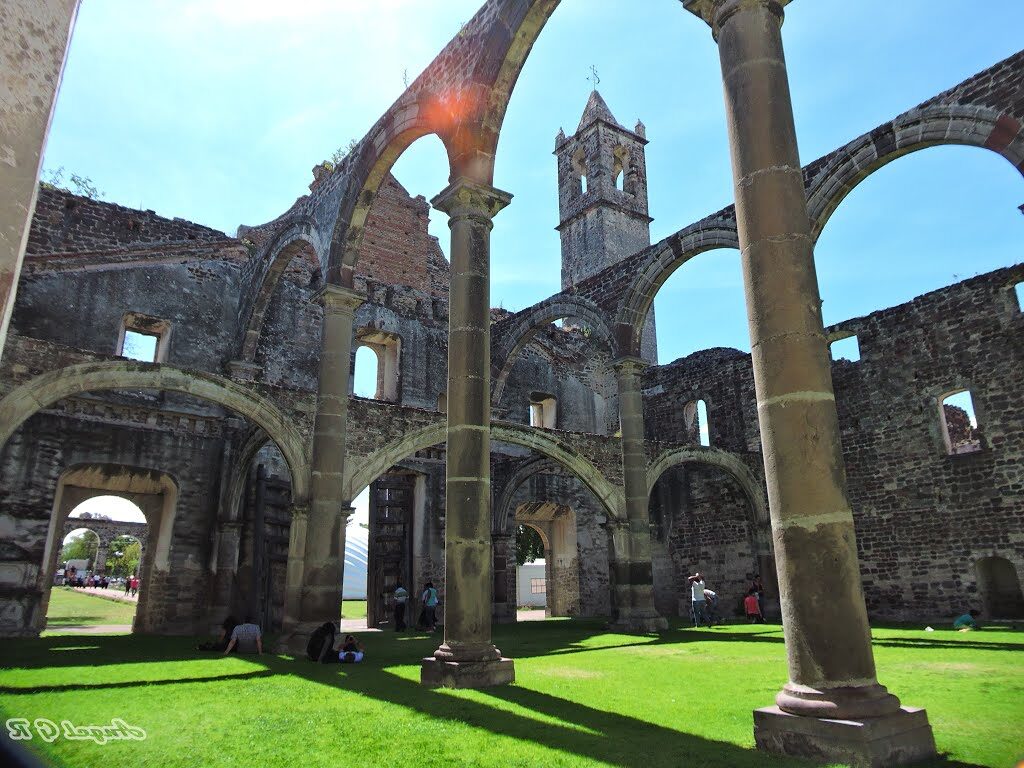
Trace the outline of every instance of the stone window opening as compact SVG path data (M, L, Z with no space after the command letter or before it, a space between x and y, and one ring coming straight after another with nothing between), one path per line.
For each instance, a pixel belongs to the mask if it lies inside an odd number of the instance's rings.
M614 181L614 185L616 189L631 195L635 193L633 181L631 174L632 170L628 151L625 147L619 146L613 150L613 166L612 173Z
M1018 310L1024 313L1024 282L1018 282L1013 287L1017 300Z
M546 594L546 578L530 578L531 594Z
M710 436L706 402L702 399L686 403L683 414L686 437L692 441L697 441L702 447L710 447Z
M437 404L437 408L438 412L443 413L447 413L447 396L446 392L441 392L438 396Z
M399 401L400 383L400 356L401 340L397 335L373 329L362 329L356 336L357 345L355 365L353 393L359 396L387 402L395 402ZM375 372L375 377L365 374L368 364Z
M578 196L585 195L588 191L588 169L583 151L581 148L574 155L572 159L572 166L578 178L579 187L576 191Z
M162 362L167 359L170 331L170 322L137 313L127 313L123 316L117 344L116 354L123 357L144 362Z
M940 399L940 420L945 447L948 455L959 455L977 452L982 448L980 431L975 411L971 391L964 389L947 394Z
M530 410L530 426L547 429L555 429L557 424L557 399L552 395L533 391L531 395Z
M852 333L843 331L832 335L829 340L829 348L832 361L838 361L843 360L851 362L859 362L861 358L858 336Z

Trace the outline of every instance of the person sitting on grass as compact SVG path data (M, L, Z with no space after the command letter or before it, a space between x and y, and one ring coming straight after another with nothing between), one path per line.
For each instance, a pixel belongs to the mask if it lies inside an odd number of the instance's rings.
M223 651L227 648L232 636L234 630L240 623L236 617L228 615L221 626L221 633L218 639L213 642L202 643L198 646L198 650L207 651Z
M964 631L977 630L978 626L977 619L981 614L978 610L972 609L967 613L956 618L953 623L953 627L959 631Z
M232 631L228 645L224 651L225 655L230 653L237 647L238 654L262 654L262 633L260 627L252 621L251 617L247 616L244 623L237 625Z
M341 663L359 663L363 660L365 653L364 646L351 634L347 634L341 647L338 653L338 661Z

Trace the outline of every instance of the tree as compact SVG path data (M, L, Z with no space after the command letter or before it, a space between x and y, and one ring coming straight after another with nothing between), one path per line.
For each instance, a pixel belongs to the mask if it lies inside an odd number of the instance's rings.
M535 561L536 559L543 558L545 553L543 540L540 535L534 528L524 525L519 525L516 532L516 551L517 565Z
M66 541L63 547L61 557L62 561L77 559L84 559L94 563L98 548L98 538L92 532L84 531L74 535Z
M141 546L138 540L133 537L122 535L114 539L109 546L106 570L109 575L128 577L137 572L141 557Z

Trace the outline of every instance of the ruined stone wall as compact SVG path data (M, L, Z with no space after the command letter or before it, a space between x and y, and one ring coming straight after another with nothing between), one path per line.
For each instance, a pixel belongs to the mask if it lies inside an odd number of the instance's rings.
M449 281L448 264L437 239L428 233L430 206L423 196L412 197L392 175L388 174L380 186L367 218L356 270L357 276L391 285L414 288L436 297L447 298Z
M698 571L704 575L707 586L719 596L719 616L732 619L739 614L742 598L749 585L749 575L758 571L758 553L767 550L767 524L757 525L749 502L737 482L723 471L708 465L688 464L671 468L661 476L651 495L650 508L653 540L661 554L655 569L656 604L662 612L688 617L691 594L686 577Z
M1024 280L1024 265L998 270L920 297L908 303L838 324L826 330L835 337L855 333L860 345L860 362L836 361L832 367L851 504L853 508L867 604L872 617L892 619L939 620L981 603L975 564L986 555L1006 558L1024 576L1024 471L1020 460L1024 446L1024 348L1021 343L1024 318L1013 287ZM650 437L681 440L680 408L691 398L704 395L708 405L712 445L734 450L758 446L749 354L710 350L649 371L645 376L645 413ZM950 456L943 437L940 404L942 397L962 389L971 390L981 432L981 451ZM712 552L742 539L738 530L701 546L715 569L733 570L728 561ZM676 545L685 553L685 538Z
M14 633L21 627L31 625L45 589L40 574L58 480L62 473L78 464L114 464L154 470L172 476L178 485L178 498L167 571L151 570L144 586L146 603L145 630L165 634L187 634L205 632L205 615L209 573L210 547L219 494L222 439L181 431L168 431L104 423L41 412L27 421L0 450L0 524L6 532L0 553L6 578L0 586L0 633ZM16 571L22 575L16 579L10 578Z
M30 231L26 256L74 251L85 252L148 245L200 241L220 241L229 239L225 233L178 218L170 219L159 216L152 210L138 210L115 204L87 198L44 185L40 187L38 200Z

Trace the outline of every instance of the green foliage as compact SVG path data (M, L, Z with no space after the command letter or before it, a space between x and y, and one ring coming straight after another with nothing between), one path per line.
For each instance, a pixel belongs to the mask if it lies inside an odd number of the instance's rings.
M344 147L339 146L331 155L328 159L321 164L329 170L333 170L338 167L347 156L358 146L359 142L352 138Z
M89 177L71 172L66 183L64 178L65 170L63 166L54 169L43 170L41 184L45 188L67 191L91 199L102 199L104 195L95 185Z
M90 561L90 567L94 564L99 542L97 536L90 532L84 531L78 533L67 540L63 547L61 555L61 562L76 559L86 559Z
M136 573L141 559L141 545L134 537L126 536L118 536L109 546L106 570L107 575L127 577Z
M544 557L544 544L540 535L534 528L525 525L521 525L517 527L516 536L516 557L518 566Z

